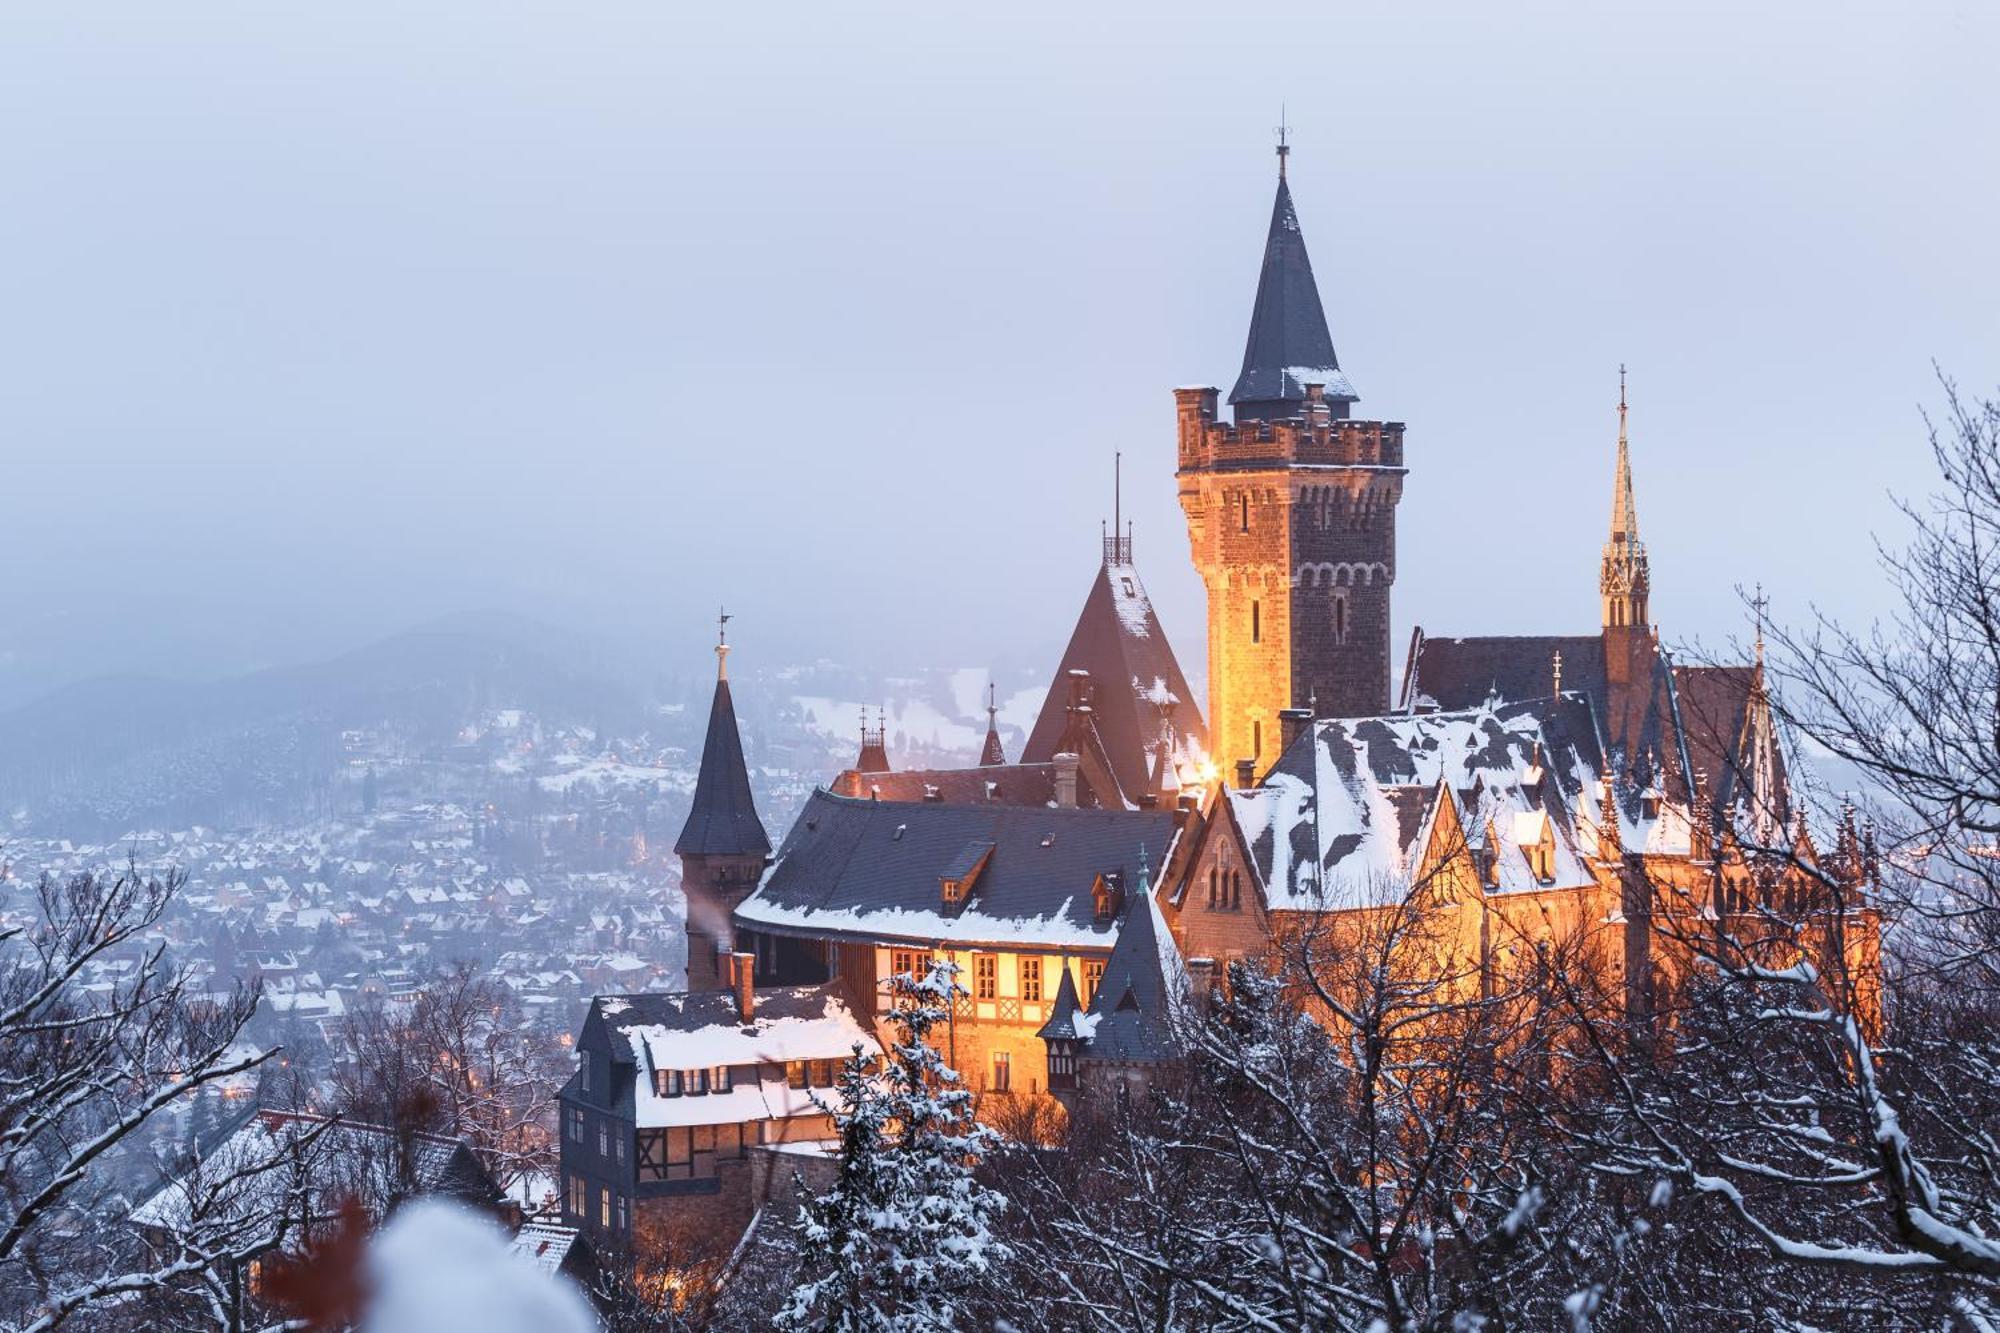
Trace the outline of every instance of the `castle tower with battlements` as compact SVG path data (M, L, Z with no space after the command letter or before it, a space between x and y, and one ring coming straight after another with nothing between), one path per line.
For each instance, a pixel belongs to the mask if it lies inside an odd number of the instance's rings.
M1218 421L1218 389L1176 389L1178 480L1193 556L1208 593L1209 752L1226 773L1248 759L1262 775L1281 750L1280 712L1308 708L1321 717L1378 714L1390 707L1390 593L1395 573L1395 514L1404 478L1402 423L1358 420L1350 414L1359 397L1337 360L1285 173L1287 147L1279 145L1279 181L1241 374L1229 396L1233 422Z

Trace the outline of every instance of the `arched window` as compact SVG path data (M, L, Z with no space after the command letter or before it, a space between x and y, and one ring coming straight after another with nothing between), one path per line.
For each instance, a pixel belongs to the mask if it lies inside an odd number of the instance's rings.
M1241 907L1241 876L1240 871L1232 871L1230 879L1230 907L1235 910Z
M1208 906L1212 907L1216 906L1219 871L1212 866L1208 874L1207 898Z

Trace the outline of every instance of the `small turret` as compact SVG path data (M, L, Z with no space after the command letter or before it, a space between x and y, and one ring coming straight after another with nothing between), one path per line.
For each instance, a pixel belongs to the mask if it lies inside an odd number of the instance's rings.
M994 684L989 681L989 701L987 707L989 725L980 759L980 765L985 767L1000 766L1006 763L1004 749L997 730L997 707Z
M861 733L859 754L854 768L855 772L865 774L889 772L891 767L886 750L886 719L883 710L877 709L877 725L872 729L868 726L865 705L861 711Z
M731 912L755 889L770 851L769 839L756 813L727 674L726 624L731 617L724 611L718 618L717 677L691 810L674 848L682 864L682 886L686 901L687 981L689 990L711 990L727 981L717 957L735 948Z

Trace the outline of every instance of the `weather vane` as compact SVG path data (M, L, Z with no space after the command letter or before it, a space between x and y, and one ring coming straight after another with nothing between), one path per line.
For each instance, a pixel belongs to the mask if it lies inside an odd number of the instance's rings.
M1289 149L1288 137L1289 129L1285 104L1281 102L1281 112L1280 123L1274 128L1279 142L1276 150L1280 165L1280 179L1284 180Z

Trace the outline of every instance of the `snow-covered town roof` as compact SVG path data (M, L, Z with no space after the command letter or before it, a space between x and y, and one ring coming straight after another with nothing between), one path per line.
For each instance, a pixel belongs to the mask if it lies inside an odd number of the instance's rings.
M166 1180L130 1213L131 1223L144 1228L179 1229L197 1215L204 1219L252 1217L297 1206L286 1198L294 1183L284 1162L287 1152L298 1152L309 1164L310 1204L316 1215L328 1215L347 1197L380 1204L412 1183L418 1193L447 1192L486 1204L497 1194L460 1140L428 1133L402 1133L385 1127L297 1113L261 1110L251 1113L189 1166ZM403 1175L407 1148L408 1177Z
M1136 874L1143 847L1164 860L1177 834L1177 814L1167 810L1117 811L874 801L817 792L807 801L760 887L735 913L737 920L759 929L909 942L1110 948L1116 922L1097 918L1091 890L1102 873ZM992 852L963 906L954 913L944 910L940 879L971 845L992 844Z
M733 993L726 990L597 996L592 1003L592 1016L602 1022L613 1036L613 1058L638 1065L641 1070L685 1069L845 1057L858 1042L871 1051L879 1049L835 985L823 984L757 989L751 1021L743 1021Z

